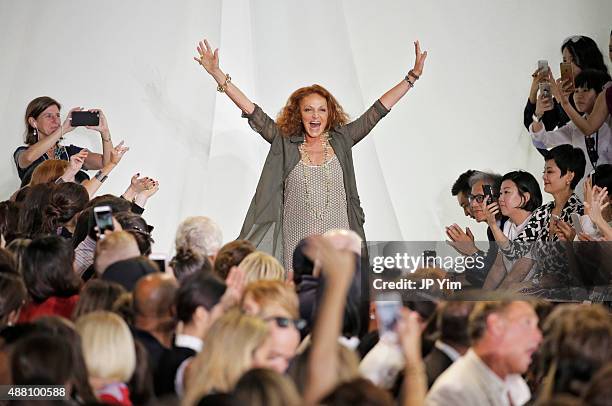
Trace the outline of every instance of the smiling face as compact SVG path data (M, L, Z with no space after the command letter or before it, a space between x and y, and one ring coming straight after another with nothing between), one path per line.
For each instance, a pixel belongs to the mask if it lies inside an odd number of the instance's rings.
M327 130L329 113L328 106L326 99L318 94L312 93L302 98L299 104L302 122L304 128L308 137L317 138Z
M544 187L544 191L548 193L553 194L564 191L570 188L570 184L573 177L573 172L567 171L565 175L561 176L561 171L553 159L551 159L546 161L543 175Z
M61 124L60 117L60 111L57 105L51 105L35 118L30 117L28 121L31 126L37 129L40 134L44 136L51 134L57 130Z
M574 99L576 106L577 110L582 113L591 113L596 99L598 94L592 89L580 88L576 88L574 92Z

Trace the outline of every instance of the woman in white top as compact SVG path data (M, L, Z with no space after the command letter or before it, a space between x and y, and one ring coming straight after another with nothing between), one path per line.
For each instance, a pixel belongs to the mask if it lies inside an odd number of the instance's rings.
M597 165L612 163L612 132L608 123L604 122L599 129L586 137L572 121L554 131L547 131L540 119L546 111L552 109L552 98L540 94L537 100L534 121L529 128L534 146L547 149L564 144L570 144L583 150L587 161L585 173L591 173ZM586 117L593 111L595 101L607 82L610 81L610 76L605 72L589 69L581 72L575 79L574 99L577 110ZM583 182L581 181L576 188L576 192L579 196L583 196Z
M487 207L487 222L497 243L504 246L509 241L514 241L521 233L531 218L533 211L542 204L542 194L538 183L534 176L524 171L515 171L505 174L502 178L498 202L491 202ZM513 283L521 282L529 278L533 265L533 261L528 255L513 261L507 258L499 252L495 263L488 274L483 287L489 289L508 286ZM501 230L496 220L496 215L501 211L502 215L509 217Z

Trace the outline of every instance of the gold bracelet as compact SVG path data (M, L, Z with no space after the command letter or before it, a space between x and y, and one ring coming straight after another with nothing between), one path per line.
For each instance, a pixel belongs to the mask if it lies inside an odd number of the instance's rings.
M225 92L229 83L231 83L231 76L228 74L226 74L225 77L225 81L222 85L218 85L217 90L218 92L223 93Z

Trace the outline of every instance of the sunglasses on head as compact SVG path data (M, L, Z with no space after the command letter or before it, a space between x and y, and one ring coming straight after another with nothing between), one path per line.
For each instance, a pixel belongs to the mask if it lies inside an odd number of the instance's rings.
M296 329L300 330L306 327L306 321L302 319L294 319L287 317L269 317L262 319L265 321L274 321L278 327L283 328L288 328L293 324Z

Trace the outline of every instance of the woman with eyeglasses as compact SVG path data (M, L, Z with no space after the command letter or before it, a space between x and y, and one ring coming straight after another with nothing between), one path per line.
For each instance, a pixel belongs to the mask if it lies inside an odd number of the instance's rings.
M533 212L542 205L542 196L538 182L533 175L524 171L514 171L503 175L498 200L489 204L485 210L487 222L497 243L502 246L511 241L525 241L529 239L528 235L522 233L532 217ZM482 288L489 289L500 287L506 287L529 278L529 274L533 267L533 260L528 256L513 261L498 253L498 259L490 270ZM498 224L497 216L499 212L508 218L501 229Z
M558 241L572 241L576 235L572 226L571 214L575 213L581 216L584 212L584 207L574 190L584 174L586 160L583 151L565 143L546 152L543 178L544 184L544 191L552 195L553 200L535 209L532 214L530 219L521 232L513 240L501 238L498 242L502 253L508 260L515 261L525 256L532 257L537 261L537 268L529 283L535 287L560 286L568 286L571 276L567 272L567 264L564 263L565 253ZM489 205L488 210L494 210L494 205Z
M18 147L13 154L14 159L20 179L29 179L35 167L46 160L52 159L69 160L71 156L78 154L83 148L73 145L65 146L59 144L63 136L75 129L71 124L72 111L82 111L82 108L74 108L69 111L68 116L62 124L60 117L61 104L49 96L37 97L29 103L26 109L25 116L26 133L25 146ZM101 110L91 110L98 112L100 118L98 126L87 126L86 128L100 132L102 140L102 154L90 152L85 159L84 168L88 170L95 169L101 169L110 162L113 147L111 137L106 118Z
M529 129L533 143L536 147L548 149L563 144L570 144L575 147L582 149L587 158L585 173L591 173L598 164L612 163L612 131L606 122L596 131L586 136L578 129L574 123L570 122L555 130L547 131L542 122L535 118ZM591 114L597 97L602 91L605 84L611 80L609 73L589 69L583 71L576 76L573 97L577 110L587 117ZM537 104L536 111L541 111L542 106L547 100L539 94ZM581 181L576 188L578 195L582 195L583 181Z
M551 81L548 77L550 70L541 70L539 69L534 72L530 92L527 103L524 110L524 125L528 130L534 118L541 122L546 130L553 130L557 127L561 127L569 121L569 117L561 106L561 99L553 98L548 98L540 103L539 109L537 107L539 83L545 83ZM603 56L594 40L585 36L574 36L565 40L562 45L561 50L563 58L563 62L571 63L574 78L584 70L592 69L608 73ZM570 88L570 84L565 84L564 89ZM543 148L539 150L543 154ZM573 104L573 100L568 102Z
M273 343L270 355L270 364L273 369L282 374L288 369L289 364L296 354L300 340L300 334L299 330L305 326L305 321L299 318L299 308L297 295L291 287L283 282L270 280L259 280L248 285L244 291L241 308L247 313L261 318L266 321L270 329L270 333Z

